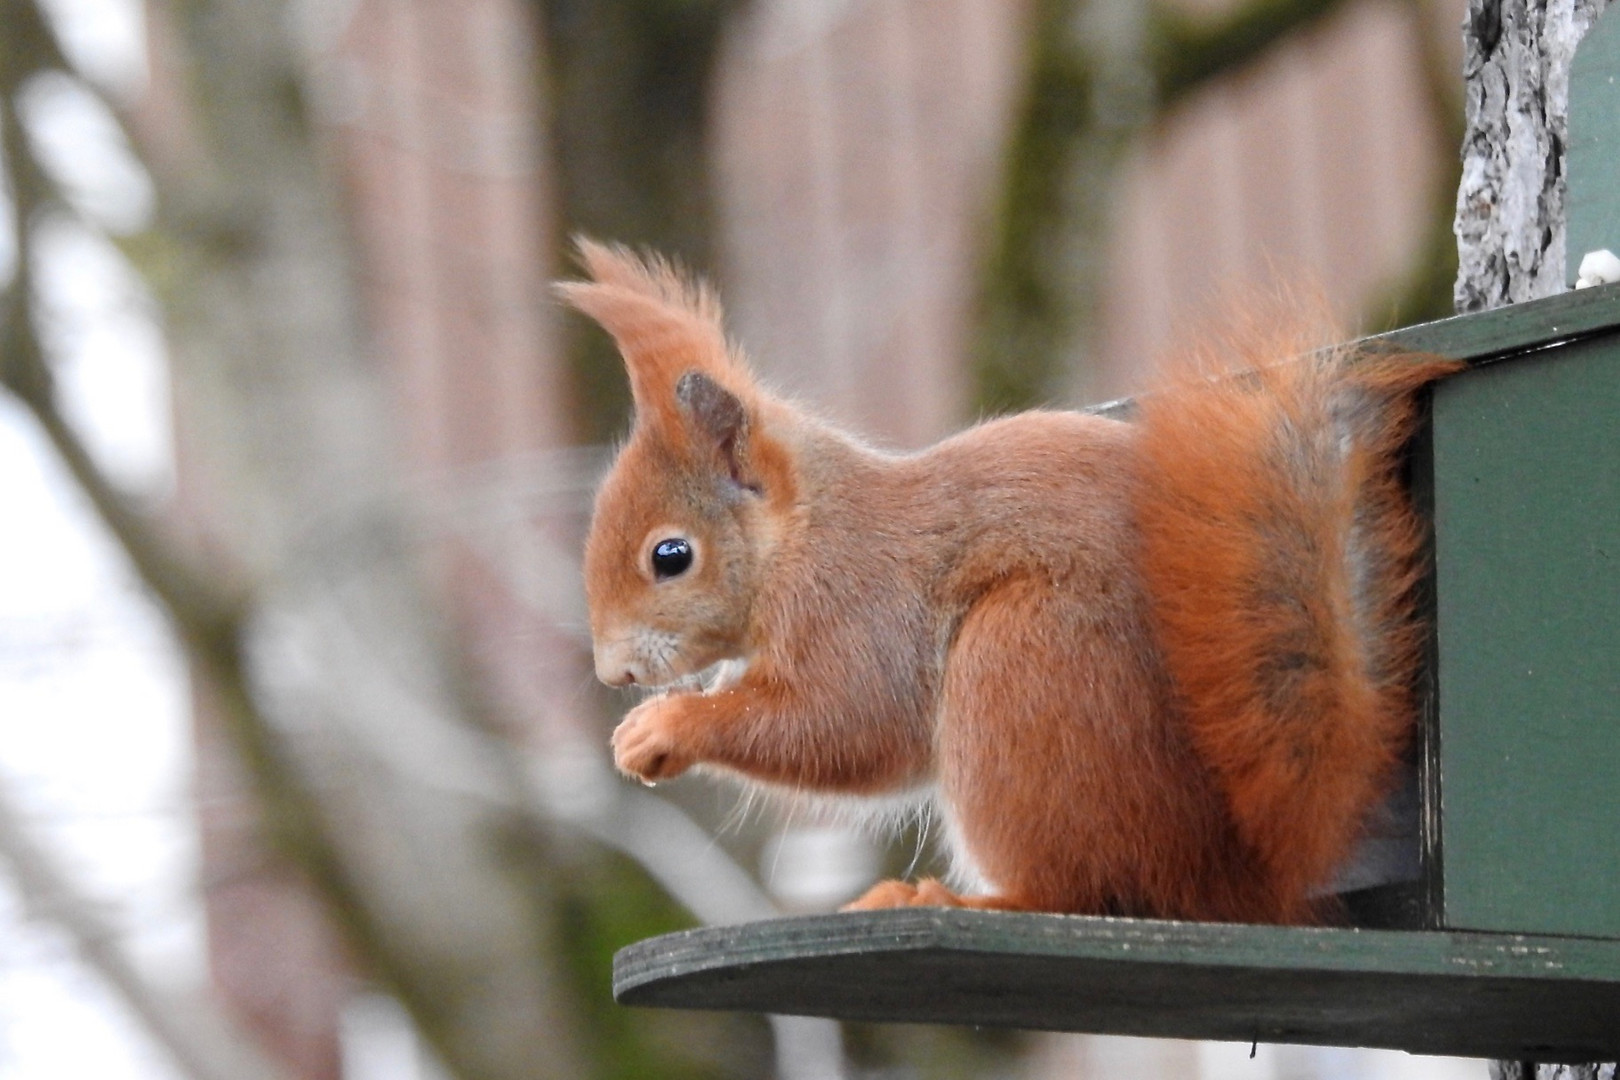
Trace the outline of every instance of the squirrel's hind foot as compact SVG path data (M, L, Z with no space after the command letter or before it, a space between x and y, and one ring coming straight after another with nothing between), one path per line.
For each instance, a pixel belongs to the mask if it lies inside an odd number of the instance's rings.
M925 878L914 885L900 880L886 880L875 885L859 898L841 908L843 912L866 911L905 907L939 907L970 908L986 910L1029 910L1029 906L1006 896L965 896L952 892L936 879Z

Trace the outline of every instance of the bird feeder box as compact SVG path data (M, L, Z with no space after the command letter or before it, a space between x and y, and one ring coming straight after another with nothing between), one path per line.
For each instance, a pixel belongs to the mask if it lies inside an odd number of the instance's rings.
M1428 1054L1576 1062L1620 1059L1620 567L1620 285L1606 285L1389 334L1395 346L1468 360L1469 368L1432 388L1432 421L1413 449L1413 494L1433 522L1432 632L1417 752L1419 856L1416 881L1383 887L1356 927L1298 928L919 908L797 918L674 933L629 946L615 957L615 996L627 1004L1172 1037L1386 1047ZM1620 188L1612 184L1613 147L1620 146L1620 19L1606 18L1591 31L1571 75L1570 283L1584 252L1620 248Z

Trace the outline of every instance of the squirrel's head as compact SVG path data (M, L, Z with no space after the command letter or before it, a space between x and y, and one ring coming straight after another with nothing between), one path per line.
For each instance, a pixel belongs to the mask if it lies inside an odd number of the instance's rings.
M718 305L710 291L685 279L668 264L582 241L580 255L592 280L559 285L560 295L611 333L625 361L634 400L635 426L597 495L585 553L585 580L597 675L611 685L662 685L748 652L751 605L781 516L794 503L792 472L782 444L767 431L777 407L756 387L742 360L726 343Z

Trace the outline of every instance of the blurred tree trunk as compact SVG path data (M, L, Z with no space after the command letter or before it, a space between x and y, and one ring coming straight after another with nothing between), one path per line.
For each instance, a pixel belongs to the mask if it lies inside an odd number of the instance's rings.
M1112 175L1134 139L1152 117L1156 95L1147 61L1148 29L1145 10L1133 0L1037 0L1031 28L1029 81L1011 135L988 265L981 292L978 333L972 347L976 406L985 413L1003 413L1042 404L1054 396L1065 368L1087 351L1107 254L1107 221L1112 209Z
M1471 0L1464 28L1466 116L1462 182L1457 195L1455 228L1459 249L1459 269L1453 297L1457 312L1479 311L1564 291L1566 150L1569 71L1575 48L1608 0Z
M714 249L715 195L710 164L711 94L714 66L728 21L745 9L747 0L537 0L543 19L550 137L557 187L558 235L567 243L578 234L655 249L712 278L718 276ZM606 442L617 434L629 409L628 391L605 336L570 319L567 345L579 408L580 442Z
M985 412L1002 412L1050 402L1076 373L1082 395L1107 253L1117 168L1133 143L1209 82L1234 76L1267 57L1277 44L1313 30L1341 8L1342 0L1250 0L1214 16L1169 3L1143 5L1132 0L1035 0L1029 78L1009 146L1002 192L981 282L977 333L973 348L977 404ZM1419 299L1435 290L1425 281L1414 281L1411 289ZM1435 107L1442 110L1449 95L1439 93ZM1189 269L1197 266L1197 253L1189 253Z

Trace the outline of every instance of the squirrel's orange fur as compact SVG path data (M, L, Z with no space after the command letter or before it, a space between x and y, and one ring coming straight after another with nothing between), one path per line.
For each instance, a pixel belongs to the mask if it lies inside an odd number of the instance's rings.
M599 492L584 562L598 674L612 684L666 685L727 659L747 663L731 685L654 696L630 712L613 736L618 767L650 781L705 763L788 789L869 797L932 788L957 850L984 888L963 896L935 882L879 884L855 906L926 904L1225 920L1305 921L1315 914L1311 899L1348 855L1412 727L1418 644L1411 601L1421 529L1398 484L1397 457L1414 424L1413 389L1456 366L1433 358L1323 354L1288 364L1266 355L1250 374L1188 380L1146 396L1133 423L1070 412L1034 412L987 422L914 455L879 454L759 387L723 333L717 301L664 264L585 242L581 253L592 281L561 285L564 298L605 326L624 354L634 396L636 426ZM689 563L658 563L652 554L662 540L686 540Z

